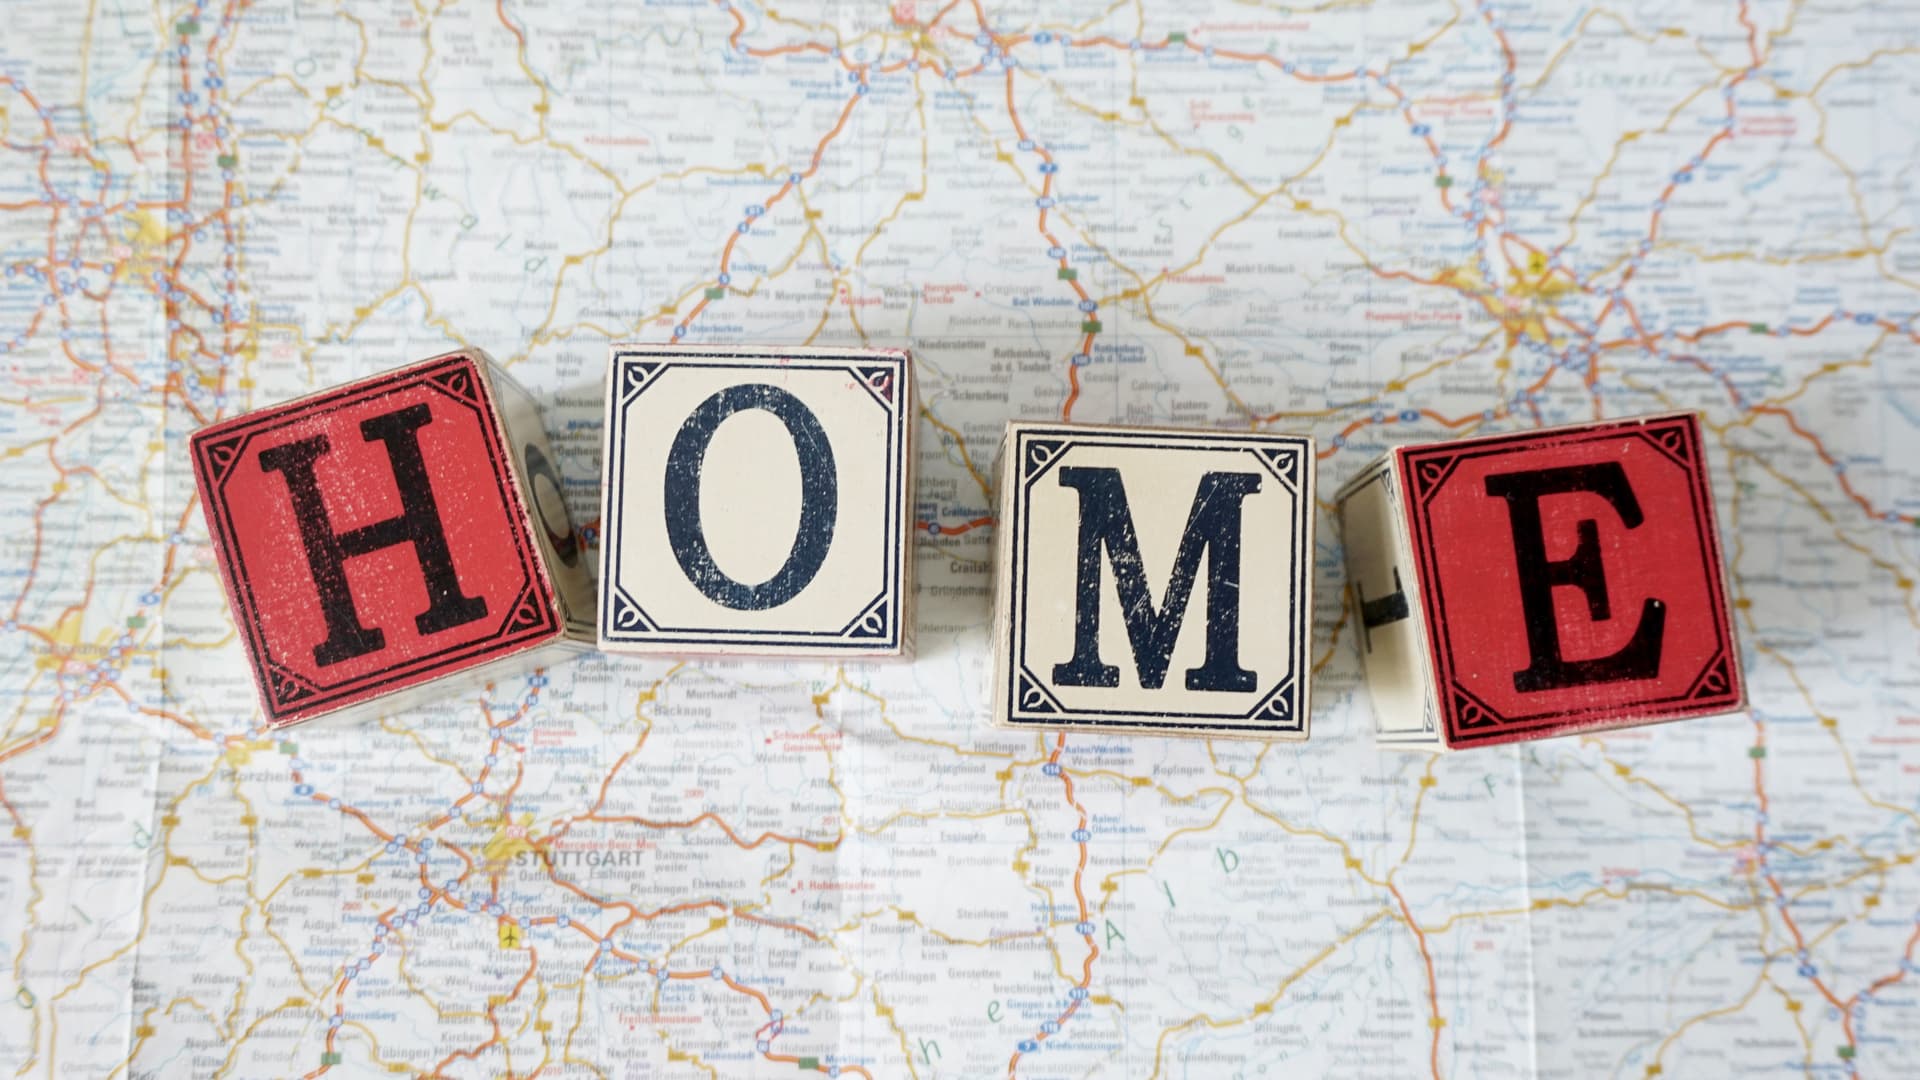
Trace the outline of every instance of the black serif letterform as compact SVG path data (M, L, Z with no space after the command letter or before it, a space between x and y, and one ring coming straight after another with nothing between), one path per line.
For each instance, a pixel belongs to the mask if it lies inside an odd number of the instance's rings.
M282 474L288 486L296 519L329 636L313 650L316 664L325 667L384 649L386 640L380 628L362 625L345 571L346 559L411 542L425 582L430 606L414 620L421 635L441 632L486 617L485 598L465 596L460 585L419 443L418 431L433 419L427 404L417 404L364 420L360 426L363 440L384 443L403 510L399 515L340 533L334 530L315 475L314 463L329 452L330 443L323 434L260 452L261 469Z
M837 468L828 438L816 415L790 392L768 384L739 384L717 392L698 405L677 434L668 455L663 489L665 524L671 549L686 576L701 592L715 602L734 610L765 610L791 601L815 578L827 557L837 521L838 499ZM771 578L754 586L739 582L719 568L706 539L700 508L700 494L707 450L721 423L738 411L761 408L781 420L793 440L800 470L801 500L799 527L787 558Z
M1052 676L1059 685L1110 688L1119 686L1119 669L1102 662L1099 651L1101 559L1103 549L1112 563L1115 583L1141 687L1155 690L1162 686L1203 554L1208 556L1205 663L1184 673L1187 690L1245 692L1255 689L1255 674L1240 667L1238 656L1242 500L1262 487L1258 474L1211 472L1201 478L1160 607L1156 610L1149 593L1132 516L1119 470L1111 468L1066 466L1060 470L1059 484L1079 491L1080 501L1076 588L1075 652L1069 661L1055 665Z
M1567 559L1548 559L1539 500L1551 495L1588 491L1611 504L1627 529L1636 528L1645 520L1624 469L1618 462L1609 462L1491 475L1484 478L1487 494L1506 500L1517 559L1517 578L1530 653L1530 665L1512 674L1515 690L1525 693L1656 677L1659 669L1666 611L1662 601L1651 597L1644 602L1636 629L1627 644L1610 655L1577 660L1564 659L1553 597L1555 586L1577 587L1585 597L1590 617L1596 622L1611 619L1610 599L1596 520L1580 519L1576 526L1577 547Z

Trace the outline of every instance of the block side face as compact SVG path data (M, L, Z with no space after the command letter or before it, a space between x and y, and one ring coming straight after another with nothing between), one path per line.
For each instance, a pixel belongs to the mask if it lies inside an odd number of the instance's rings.
M1013 496L1012 467L1018 425L1009 423L998 447L993 471L995 498L995 534L993 539L992 596L992 617L993 681L990 686L993 722L999 726L1020 726L1013 723L1011 705L1015 690L1008 643L1011 632L1012 607L1011 542L1016 529L1017 506Z
M907 649L907 565L911 557L910 448L913 415L910 359L898 350L685 350L672 347L615 347L609 372L598 641L608 651L896 657Z
M1415 553L1445 739L1451 747L1481 745L1726 712L1744 699L1697 417L1683 413L1397 450L1407 490L1406 522Z
M914 363L911 353L905 350L884 350L900 357L899 391L901 400L902 494L901 526L899 530L899 568L897 618L900 630L896 651L879 655L910 659L915 651L916 608L917 604L915 546L921 528L917 517L918 465L917 457L919 405Z
M239 418L193 442L194 469L235 622L246 646L269 722L290 722L366 701L551 639L561 631L525 522L483 375L474 359L456 354Z
M996 714L1008 726L1301 739L1307 737L1314 455L1311 439L1295 436L1020 424L1011 426L1003 461L998 576Z
M1310 738L1313 675L1312 640L1316 544L1315 537L1318 508L1318 456L1311 436L1284 436L1299 440L1299 510L1294 525L1295 555L1292 563L1295 619L1293 645L1294 694L1293 715L1298 718L1297 728L1271 737L1304 741ZM1266 464L1275 464L1269 456Z
M1390 451L1371 460L1357 472L1335 490L1332 501L1337 509L1351 498L1363 487L1377 482L1376 474L1379 470L1393 468L1394 456Z
M622 351L632 347L616 344L610 347L602 397L605 410L602 420L599 490L599 533L597 551L595 613L595 645L607 650L613 603L613 591L610 568L613 553L607 539L607 523L612 519L616 505L614 450L621 437L617 388L626 377L622 374Z
M561 619L569 637L589 643L595 636L595 592L585 544L571 518L565 500L562 472L551 445L539 403L524 387L491 362L485 363L515 480L515 491L525 510L526 528L533 541Z
M1401 523L1401 487L1389 458L1375 462L1342 488L1340 508L1349 593L1374 720L1376 741L1382 745L1438 749L1441 745L1438 717L1433 703L1431 667L1428 660L1412 552Z

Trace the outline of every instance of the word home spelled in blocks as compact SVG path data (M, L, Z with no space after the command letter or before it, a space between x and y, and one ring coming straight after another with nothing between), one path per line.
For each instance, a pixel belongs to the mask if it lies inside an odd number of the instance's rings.
M252 663L268 725L279 727L405 692L512 658L527 667L556 657L541 647L591 638L593 591L583 552L561 497L560 480L536 402L476 350L447 355L213 424L192 436L193 469L235 621Z
M995 720L1012 727L1298 739L1308 737L1315 452L1309 437L1015 422L1009 426L1001 452L996 591Z
M609 651L648 653L728 653L774 655L901 656L910 651L909 593L911 432L915 421L910 357L895 350L706 348L615 345L609 369L604 463L600 646Z
M1349 582L1380 744L1435 749L1485 745L1734 711L1744 706L1744 692L1699 424L1695 415L1681 413L1399 448L1364 470L1337 495L1344 527Z

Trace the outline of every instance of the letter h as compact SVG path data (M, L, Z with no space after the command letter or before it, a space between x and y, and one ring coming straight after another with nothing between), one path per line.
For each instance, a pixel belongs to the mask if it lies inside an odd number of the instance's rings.
M287 482L296 520L329 634L314 650L315 664L325 667L384 649L386 643L381 629L362 625L345 571L346 559L411 542L425 582L430 606L414 619L418 632L426 636L486 617L487 605L483 597L468 597L461 589L416 433L433 419L427 404L417 404L364 420L359 427L365 442L384 442L402 507L401 514L341 533L334 530L315 476L315 462L331 450L324 433L261 452L259 459L262 470L281 473Z

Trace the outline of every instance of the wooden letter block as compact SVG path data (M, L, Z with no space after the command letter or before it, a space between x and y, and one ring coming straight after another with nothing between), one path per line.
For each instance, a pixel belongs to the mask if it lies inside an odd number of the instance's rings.
M1526 740L1734 711L1744 707L1744 692L1698 419L1688 412L1398 448L1364 470L1336 495L1343 523L1351 601L1380 744L1439 750Z
M191 438L195 478L236 625L251 661L269 728L277 728L376 700L390 707L398 695L509 659L528 667L556 657L540 647L592 637L593 590L584 555L561 498L560 481L536 403L477 350L453 353L207 426Z
M896 350L712 348L616 345L609 365L604 457L599 645L612 652L898 657L910 652L911 435L915 422L910 357Z
M996 722L1012 727L1304 740L1308 737L1315 455L1311 439L1301 436L1015 422L1006 431L999 476L994 705Z

